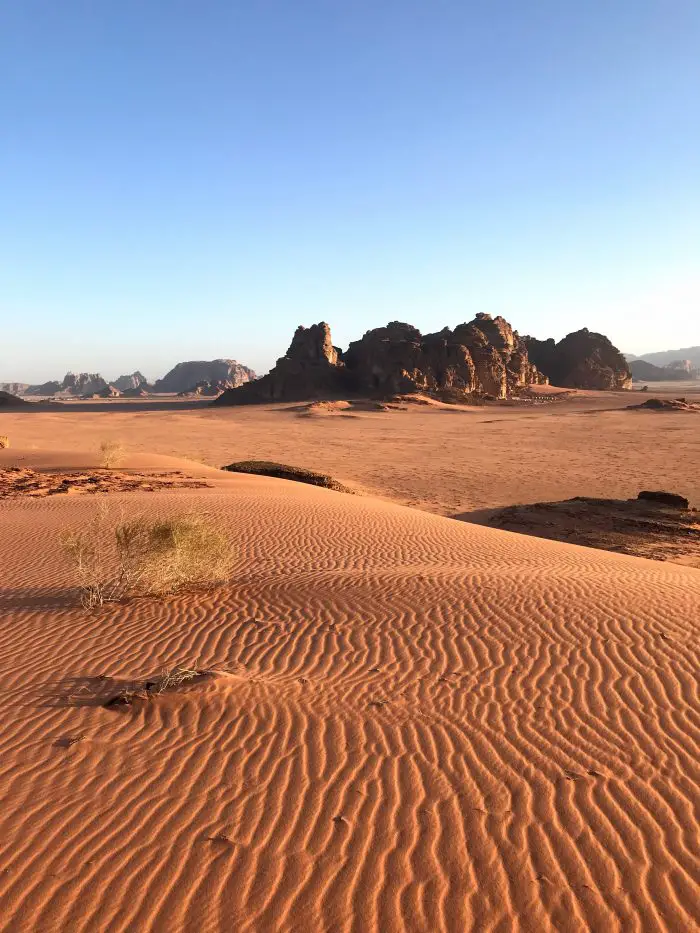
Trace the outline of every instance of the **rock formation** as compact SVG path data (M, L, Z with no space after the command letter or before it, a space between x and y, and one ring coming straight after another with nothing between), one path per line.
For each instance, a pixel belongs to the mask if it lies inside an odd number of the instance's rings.
M1 392L15 396L24 396L29 388L29 384L16 382L8 382L6 383L0 383L0 392Z
M123 375L114 380L112 384L118 391L123 392L141 387L148 387L148 382L145 376L140 371L136 371L128 375Z
M632 378L629 365L624 357L606 336L583 329L565 336L558 344L551 338L543 341L530 337L523 338L530 360L540 372L544 373L553 385L572 388L595 389L630 389Z
M660 367L641 359L636 359L629 363L633 380L645 382L670 381L681 381L697 378L697 371L692 368L689 361L676 361L668 366Z
M49 381L42 384L12 383L0 384L0 389L20 396L52 396L59 395L92 397L106 392L106 397L114 397L113 392L109 392L110 387L117 392L133 397L154 392L168 393L193 392L198 383L222 386L220 390L235 387L255 378L255 373L247 367L231 359L220 359L212 361L179 363L152 387L140 371L121 376L110 384L101 375L92 373L67 373L62 381Z
M83 373L77 374L71 373L67 373L63 381L60 391L72 395L89 395L98 394L108 387L107 382L98 373Z
M673 350L654 352L642 355L638 357L631 357L631 359L640 359L653 364L659 367L674 366L680 361L684 363L687 361L693 370L700 370L700 346L692 346Z
M158 393L183 393L193 392L198 383L216 383L220 382L230 387L237 387L255 378L255 372L232 359L218 359L211 361L191 361L179 363L162 378L156 381L153 390Z
M686 379L697 379L700 372L700 368L695 366L690 359L679 359L671 362L665 367L666 371L680 374L679 378Z
M547 381L530 361L525 344L504 319L481 314L470 323L424 336L412 325L394 321L384 327L370 330L359 340L352 342L344 353L333 346L329 327L324 321L308 328L299 327L285 356L279 359L269 374L239 389L225 392L218 401L221 405L268 401L296 401L345 393L387 395L421 392L437 394L446 393L457 398L475 394L506 398L519 388Z
M4 390L16 395L39 396L67 395L72 396L90 395L98 393L107 387L107 383L99 374L91 373L76 373L68 372L61 382L52 380L42 384L6 383L0 386Z
M239 388L234 388L223 393L217 401L223 404L240 404L276 401L298 401L343 391L345 371L340 352L332 344L329 326L324 322L307 327L299 326L284 357L279 358L276 364L268 374Z
M0 390L0 408L19 408L29 406L30 403L14 395L3 390Z

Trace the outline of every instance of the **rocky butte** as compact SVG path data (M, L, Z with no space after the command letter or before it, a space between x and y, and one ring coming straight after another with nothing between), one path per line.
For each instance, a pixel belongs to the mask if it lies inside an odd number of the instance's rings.
M503 318L480 314L472 322L425 335L409 324L396 322L368 331L344 352L333 345L329 326L324 321L308 328L298 327L286 355L279 359L269 374L241 388L226 392L217 400L221 404L241 404L265 401L291 401L347 393L387 395L421 392L456 397L478 394L502 399L531 384L544 384L548 379L529 361L527 349L520 337Z
M584 329L569 334L557 343L552 338L544 340L528 337L522 338L532 362L546 375L552 384L563 387L602 390L631 389L632 375L627 360L606 336Z
M479 314L470 322L425 335L409 324L396 322L368 331L343 352L333 345L329 325L323 322L308 327L298 326L287 352L266 376L222 394L215 404L227 405L277 401L296 401L351 393L377 396L424 393L455 400L475 395L505 400L528 386L546 384L560 376L566 380L558 385L580 385L587 388L627 388L631 382L629 367L622 356L604 336L581 331L557 343L520 337L503 317Z
M162 378L156 381L152 391L159 393L170 393L193 392L196 386L210 383L228 387L235 387L245 383L255 378L255 374L252 370L232 359L219 359L211 361L189 361L179 363Z

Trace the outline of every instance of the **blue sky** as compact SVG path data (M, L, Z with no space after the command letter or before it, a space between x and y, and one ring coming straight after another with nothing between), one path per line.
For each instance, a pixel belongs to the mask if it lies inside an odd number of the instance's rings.
M110 378L135 368L157 377L178 360L232 356L264 372L285 350L296 325L326 319L339 346L392 319L406 320L427 331L468 320L478 311L504 314L521 333L559 337L582 326L604 331L624 350L637 353L700 343L700 3L693 0L265 0L7 0L0 7L0 380L38 380L61 375L67 369L98 370Z

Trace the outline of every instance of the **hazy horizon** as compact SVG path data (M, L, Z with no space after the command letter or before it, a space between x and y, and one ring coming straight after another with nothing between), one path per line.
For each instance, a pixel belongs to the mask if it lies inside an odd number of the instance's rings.
M139 365L137 360L135 365L127 364L115 367L112 363L102 368L94 365L76 366L59 366L50 372L31 378L20 376L8 378L0 370L0 383L8 383L17 382L33 384L40 384L52 380L60 380L69 372L99 374L109 382L138 371L152 383L172 369L177 363L196 360L209 361L217 359L232 359L254 370L258 376L266 374L274 365L278 357L283 356L291 341L294 332L290 332L280 349L268 361L257 365L238 354L219 352L213 354L195 355L174 359L157 370ZM683 344L676 347L661 347L640 353L618 346L619 350L624 354L629 354L639 358L661 352L671 352L682 349L691 349L695 345ZM346 350L348 341L342 343L337 340L332 324L331 328L334 344ZM534 334L530 335L543 339L553 336L557 340L566 335L562 333L557 335L547 334ZM503 314L516 331L518 329L512 320ZM363 333L356 333L351 339L359 339ZM385 321L372 326L380 327L389 322ZM451 322L446 326L454 327L459 322ZM302 322L308 326L316 321ZM526 334L525 330L519 329L520 334ZM414 321L406 322L415 325Z
M390 320L404 320L427 332L470 319L479 311L504 315L521 334L559 338L584 326L607 335L621 351L641 355L700 343L700 102L695 90L700 84L700 4L595 1L582 7L546 0L533 7L518 0L354 3L340 8L314 0L257 4L125 2L107 9L28 0L0 12L3 222L0 226L0 310L6 323L0 353L0 381L42 382L72 371L99 371L109 379L138 368L153 379L180 361L230 356L262 373L286 350L296 325L327 320L339 347Z

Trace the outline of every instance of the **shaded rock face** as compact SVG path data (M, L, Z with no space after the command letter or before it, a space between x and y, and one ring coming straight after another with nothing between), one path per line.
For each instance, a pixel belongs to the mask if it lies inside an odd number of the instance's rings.
M85 395L98 394L108 387L107 382L97 373L67 373L59 391L73 395Z
M469 351L453 341L451 332L447 328L438 333L423 337L417 329L407 324L393 322L384 327L369 331L359 340L351 343L343 357L349 373L349 378L356 391L387 395L431 391L445 388L460 389L467 393L475 392L477 385L475 367Z
M286 354L277 360L276 364L268 374L238 389L226 391L217 401L223 404L240 404L279 401L298 401L343 391L345 370L340 351L333 346L329 326L324 321L307 328L302 326L297 328Z
M139 371L135 371L134 373L127 375L123 375L117 378L112 384L118 391L125 392L128 390L136 389L142 386L147 386L148 384L146 377Z
M657 381L681 381L697 378L697 372L688 360L681 360L675 361L667 366L661 367L640 359L629 362L632 378L636 381L652 382Z
M638 499L655 502L663 506L685 510L689 509L689 500L685 497L681 495L664 491L641 491L638 495Z
M5 408L24 407L30 404L21 398L3 390L0 390L0 408ZM8 444L0 445L1 446L9 446L9 442Z
M601 390L630 389L632 380L631 371L625 358L606 336L583 329L565 336L558 344L552 339L541 341L531 337L523 337L531 362L555 385L564 387Z
M234 360L228 359L219 359L211 361L189 361L179 363L161 379L157 380L154 386L154 391L160 393L181 393L193 392L198 383L222 383L234 388L255 378L255 373L250 369Z
M472 322L424 336L413 326L400 322L391 322L384 327L370 330L359 340L352 342L344 354L333 346L330 329L325 322L306 328L298 328L288 350L268 375L239 390L224 393L218 401L222 404L239 404L262 401L297 401L347 392L375 395L391 395L418 392L436 393L448 391L466 396L476 392L506 399L516 388L546 381L529 360L526 346L503 318L480 315Z
M519 387L547 382L529 361L527 349L517 334L503 318L480 314L471 322L424 336L415 328L398 322L367 332L362 339L351 344L343 358L358 391L372 391L390 394L424 391L461 390L465 393L487 394L503 400Z
M296 330L285 358L295 360L300 363L304 363L333 366L337 364L339 356L337 349L333 346L329 324L321 322L308 328L300 326Z

